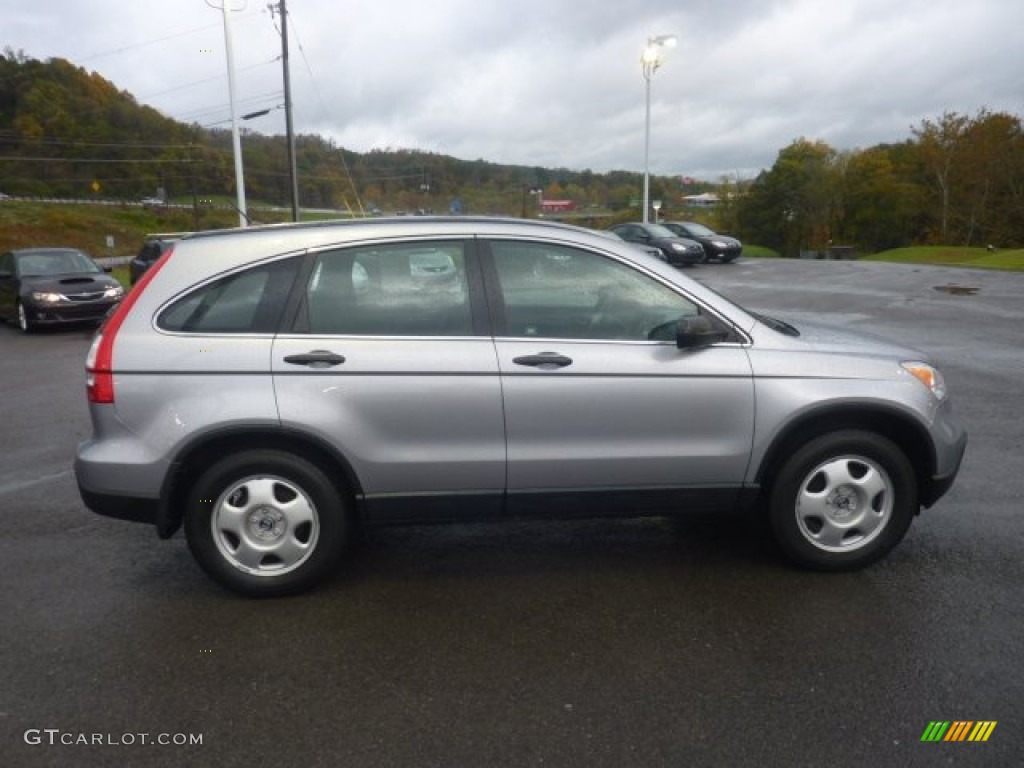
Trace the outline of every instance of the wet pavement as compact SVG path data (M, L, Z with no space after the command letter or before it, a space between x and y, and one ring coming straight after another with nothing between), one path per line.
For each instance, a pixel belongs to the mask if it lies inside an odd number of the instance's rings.
M883 563L856 574L820 575L792 570L780 560L758 521L745 518L533 523L374 531L327 587L295 599L251 602L226 593L201 574L181 537L162 543L148 527L99 518L81 506L69 467L76 443L89 433L81 370L90 335L85 329L25 337L0 326L0 384L3 388L0 494L3 639L0 649L0 761L9 766L169 765L446 766L1009 766L1024 763L1024 465L1020 405L1024 384L1024 274L859 263L750 260L686 271L748 306L792 320L813 319L878 333L926 350L940 362L971 439L959 479L945 499L916 520L904 542ZM986 743L921 743L921 735L933 720L998 722Z

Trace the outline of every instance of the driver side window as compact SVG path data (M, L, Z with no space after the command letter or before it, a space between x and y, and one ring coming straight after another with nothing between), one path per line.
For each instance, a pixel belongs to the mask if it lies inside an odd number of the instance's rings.
M652 278L623 264L598 254L546 243L492 241L491 246L505 310L505 337L645 341L672 341L675 337L675 324L681 317L699 315L699 309L695 304Z

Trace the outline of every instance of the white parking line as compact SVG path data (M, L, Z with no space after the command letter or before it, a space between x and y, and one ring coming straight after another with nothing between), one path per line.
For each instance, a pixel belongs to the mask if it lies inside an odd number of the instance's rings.
M42 484L61 479L73 474L73 470L68 469L60 472L28 480L0 483L0 495L11 493Z

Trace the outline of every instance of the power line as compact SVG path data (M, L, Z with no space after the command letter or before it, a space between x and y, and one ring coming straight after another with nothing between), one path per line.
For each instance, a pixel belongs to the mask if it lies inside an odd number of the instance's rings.
M4 136L5 132L0 132L0 143L26 144L37 145L71 147L111 148L128 149L193 149L200 145L194 144L139 143L135 142L89 142L73 140L47 139L26 139L15 134L10 134L10 139Z
M289 11L288 13L300 52L310 78L313 90L320 105L322 115L330 121L331 116L319 88L318 83L304 49L294 19L293 14ZM343 152L339 153L341 164L358 207L361 213L365 214L361 199Z
M141 41L77 59L80 62L85 62L120 54L134 49L146 47L211 29L219 26L218 22L170 34L162 37ZM256 16L258 12L238 12L239 21L244 21Z
M137 101L145 101L160 96L186 89L194 86L225 79L226 75L222 74L213 77L205 78L176 86L157 92L137 97ZM243 72L276 63L280 57L276 57L268 61L263 61L240 68L236 68L236 72Z
M194 122L199 120L208 115L213 116L223 114L226 108L222 105L209 106L189 112L184 113L172 118L177 121L185 121ZM273 91L235 101L237 105L250 104L255 104L259 102L275 101L279 101L282 95L282 91Z
M89 164L164 164L197 163L202 161L191 159L156 159L152 158L136 159L85 158L50 157L28 156L0 156L0 161L7 160L21 162L43 162Z

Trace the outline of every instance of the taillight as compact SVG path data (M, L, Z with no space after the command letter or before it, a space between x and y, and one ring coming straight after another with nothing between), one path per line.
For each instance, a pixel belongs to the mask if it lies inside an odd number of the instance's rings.
M166 251L144 274L106 320L94 338L86 359L86 389L89 402L103 404L114 404L113 346L118 332L125 318L142 292L173 252L172 248Z

